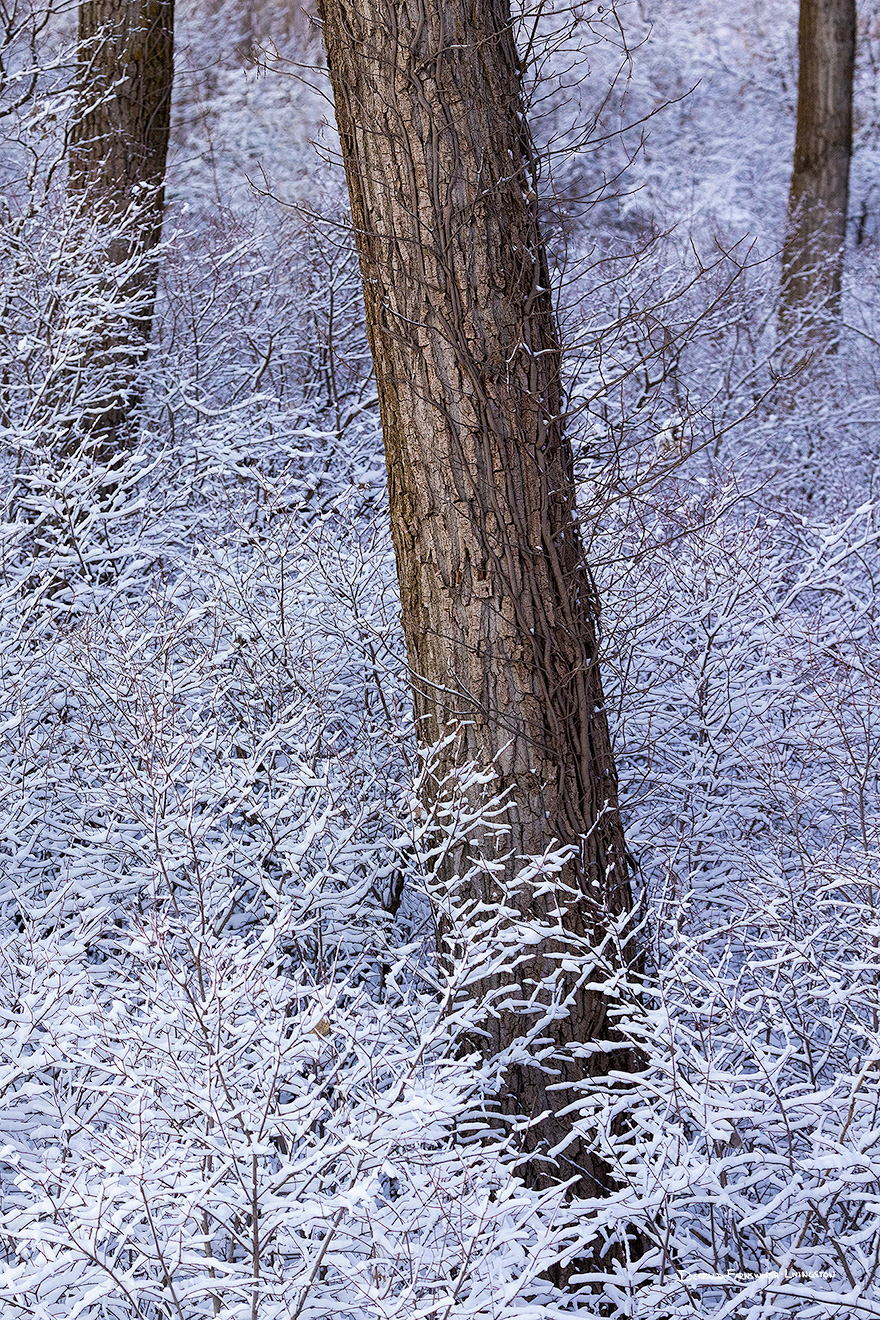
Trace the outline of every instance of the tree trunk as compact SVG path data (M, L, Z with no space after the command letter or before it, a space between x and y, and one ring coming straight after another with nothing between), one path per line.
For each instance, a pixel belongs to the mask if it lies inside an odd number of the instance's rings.
M112 269L129 262L130 270L114 298L129 303L120 323L99 330L90 349L93 367L116 376L110 397L93 408L89 428L98 458L111 461L129 412L137 351L149 341L157 283L157 264L150 256L161 238L173 71L174 0L82 0L79 6L79 73L69 155L69 192L85 209L116 231L108 245L108 263Z
M560 345L551 302L547 263L537 221L536 168L524 108L508 0L446 0L440 5L382 0L319 0L362 273L368 332L376 369L387 464L392 528L419 737L429 745L451 734L439 756L436 791L465 764L496 770L488 791L507 794L509 836L482 840L483 855L498 866L491 878L473 882L473 896L495 905L508 896L524 857L567 846L571 854L553 893L519 895L522 912L550 920L561 907L565 929L596 948L607 935L609 917L627 912L631 903L613 760L597 661L597 597L586 566L575 510L571 451L563 433ZM609 1055L576 1048L609 1036L607 997L584 987L577 971L560 972L563 939L539 946L517 972L523 1001L542 999L539 987L561 979L569 1009L546 1033L556 1054L546 1070L521 1062L508 1066L502 1111L535 1119L523 1148L538 1154L569 1143L553 1160L530 1163L533 1183L575 1176L577 1193L591 1196L609 1185L609 1173L572 1132L572 1119L559 1112L575 1098L571 1085L608 1070ZM524 1033L522 1012L487 1013L482 1048L493 1057ZM460 854L449 863L449 873L467 868ZM612 1065L628 1066L622 1050Z
M795 352L814 352L833 345L839 308L847 216L852 132L852 114L856 19L855 0L801 0L799 28L799 73L796 142L788 208L787 231L783 254L780 320L781 334L791 337Z

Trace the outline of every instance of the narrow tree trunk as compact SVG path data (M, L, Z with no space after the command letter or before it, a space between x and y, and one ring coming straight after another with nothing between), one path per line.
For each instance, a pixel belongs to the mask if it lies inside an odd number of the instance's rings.
M571 450L563 434L560 350L537 214L533 159L508 0L445 0L441 5L380 0L319 0L364 285L367 324L377 377L386 452L393 537L419 736L429 745L452 733L439 760L438 782L470 762L498 772L490 789L507 793L509 837L483 840L497 878L474 884L477 898L499 903L525 857L563 846L573 852L554 893L521 895L523 910L546 919L563 907L565 928L597 947L606 935L609 917L629 910L630 896L613 761L597 661L597 599L586 565L575 512ZM608 1001L571 971L561 973L570 1009L547 1033L559 1053L547 1072L519 1061L508 1068L503 1109L536 1119L525 1148L537 1153L570 1143L543 1168L533 1161L532 1181L576 1176L578 1193L591 1196L608 1184L608 1174L560 1111L576 1097L568 1085L608 1069L609 1055L576 1050L608 1034ZM562 941L538 947L518 972L524 1001L558 975ZM487 1017L484 1050L493 1056L523 1034L523 1016L509 1012Z
M795 351L816 351L833 344L839 310L847 215L852 134L852 114L856 19L855 0L801 0L799 28L799 74L796 143L789 198L781 293L780 331L792 338Z
M115 360L120 365L110 398L93 407L90 428L98 458L111 460L128 414L137 352L149 341L157 283L157 265L150 257L161 237L173 70L174 0L82 0L79 6L79 74L69 153L69 190L72 197L117 232L110 240L107 256L111 269L131 263L120 294L132 308L122 322L99 332L90 350L94 367L115 374L107 365Z

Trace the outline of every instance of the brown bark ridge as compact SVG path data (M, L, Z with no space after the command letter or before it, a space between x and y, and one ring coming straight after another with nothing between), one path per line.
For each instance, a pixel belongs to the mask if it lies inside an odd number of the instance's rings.
M783 259L779 330L792 338L795 349L819 350L824 342L833 347L835 320L839 314L849 190L856 25L856 0L801 0L799 23L799 71L796 138Z
M506 793L508 836L481 845L497 868L489 879L473 880L473 897L495 906L509 896L523 858L564 846L573 852L553 893L523 892L512 901L525 913L552 922L560 909L565 930L591 948L602 945L610 919L629 912L631 900L614 765L597 660L597 596L585 562L575 507L571 448L564 435L560 348L537 214L535 169L508 0L319 0L364 287L367 327L376 370L386 454L392 528L418 733L426 745L447 738L437 762L436 791L465 764L497 771L489 790ZM534 1120L522 1146L534 1155L527 1177L538 1185L573 1176L577 1193L592 1196L611 1185L610 1175L562 1113L580 1080L632 1064L629 1056L588 1049L609 1033L608 996L584 986L579 970L560 971L563 937L540 944L516 972L522 1002L541 1002L554 979L568 1007L548 1030L545 1065L517 1062L507 1067L502 1111ZM523 1011L487 1012L482 1049L492 1057L523 1036ZM458 854L446 869L462 872L467 862Z
M79 75L76 106L70 140L69 179L73 194L88 189L93 203L105 207L114 216L122 216L135 203L143 216L138 239L145 251L157 244L161 234L173 71L174 0L82 0L78 14Z
M93 367L113 376L108 364L117 359L121 366L113 388L114 398L97 403L89 424L97 458L111 461L130 408L133 372L124 365L150 337L157 282L157 264L149 257L161 239L173 72L174 0L81 0L78 12L78 80L69 151L68 187L71 198L117 231L108 244L107 262L112 268L131 261L131 270L121 294L132 300L132 311L122 324L100 330L91 349Z

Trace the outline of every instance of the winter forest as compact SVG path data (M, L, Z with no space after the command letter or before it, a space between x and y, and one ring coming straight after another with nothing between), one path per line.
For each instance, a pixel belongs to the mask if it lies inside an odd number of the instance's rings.
M636 1320L880 1319L880 621L880 5L863 0L5 0L0 3L0 1318L60 1320L548 1320L578 1314Z

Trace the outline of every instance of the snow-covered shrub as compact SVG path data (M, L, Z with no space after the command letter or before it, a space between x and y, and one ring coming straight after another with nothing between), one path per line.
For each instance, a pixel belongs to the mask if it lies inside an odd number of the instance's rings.
M871 267L875 113L866 100L876 23L862 12L862 100L847 316L860 332L809 381L774 383L775 266L792 129L793 5L555 7L567 27L542 52L537 133L555 150L555 196L544 205L557 270L590 557L604 597L604 670L632 851L645 881L638 915L647 964L618 980L618 1008L645 1062L638 1078L616 1077L571 1099L619 1186L604 1201L570 1204L519 1180L516 1122L501 1129L490 1102L508 1057L485 1064L469 1051L482 1016L504 1004L503 976L534 941L557 933L527 922L522 903L482 911L432 875L441 851L477 825L461 784L426 820L416 782L425 769L414 751L385 517L380 444L341 183L311 150L324 74L302 6L181 5L173 156L155 338L149 354L85 366L84 345L126 319L125 272L107 276L105 232L62 199L59 171L71 11L61 6L39 96L9 125L0 317L0 1309L37 1320L551 1320L565 1311L671 1318L878 1315L876 378ZM89 457L84 414L101 407L108 373L131 379L132 429L112 475ZM540 1054L546 1004L519 1004L523 1050ZM5 108L34 67L27 42L8 65ZM558 857L523 860L522 884L553 884ZM568 947L584 978L606 974L602 950ZM562 1292L547 1277L591 1273L593 1291ZM433 917L444 923L447 952L434 954ZM473 1000L491 972L497 1002Z

